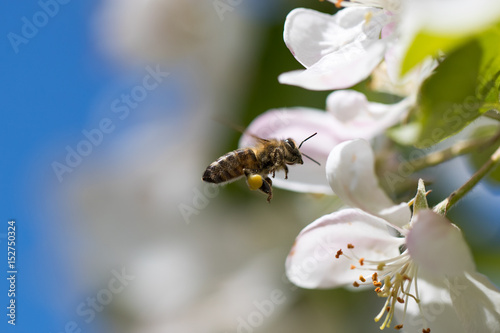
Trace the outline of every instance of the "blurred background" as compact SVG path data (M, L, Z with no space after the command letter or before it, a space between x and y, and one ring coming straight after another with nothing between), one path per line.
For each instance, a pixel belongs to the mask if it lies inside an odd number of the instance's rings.
M302 290L288 283L284 273L284 260L298 232L316 218L334 210L340 204L333 198L298 194L276 189L272 204L267 204L263 195L249 191L243 180L220 188L209 187L200 180L204 169L216 158L237 147L239 133L213 119L223 119L243 127L261 113L271 108L301 106L323 109L328 92L314 92L295 87L278 85L277 75L300 67L281 40L286 13L301 6L332 13L332 3L300 0L147 0L102 0L82 1L44 0L29 3L10 2L4 5L6 16L0 24L3 32L1 73L2 113L0 242L2 277L0 284L0 332L229 332L378 332L372 321L382 303L369 292ZM484 181L449 216L463 229L481 271L500 285L498 188ZM458 159L424 172L434 181L430 198L436 204L466 180L472 169L465 159ZM15 328L7 323L7 228L9 219L16 220L17 307Z

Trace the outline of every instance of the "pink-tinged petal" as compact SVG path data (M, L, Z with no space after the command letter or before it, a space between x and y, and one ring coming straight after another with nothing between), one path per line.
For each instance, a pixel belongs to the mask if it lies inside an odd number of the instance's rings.
M280 83L285 84L293 85L312 90L327 90L344 89L352 86L367 78L383 58L386 47L386 42L381 39L376 41L351 43L345 46L341 49L323 56L320 60L305 70L294 71L281 74L278 79Z
M250 134L267 139L273 138L280 139L293 138L297 144L314 133L319 133L303 144L300 151L319 162L319 166L303 156L304 165L290 165L288 179L284 180L284 172L279 172L273 180L273 185L286 189L299 192L334 194L326 179L325 166L329 152L342 140L336 134L334 129L338 127L336 119L325 111L307 108L287 108L270 110L255 118L246 130L239 143L239 147L250 147L255 145L255 140Z
M287 277L295 284L304 288L330 288L352 284L359 279L360 274L367 275L365 270L351 269L351 265L357 263L342 256L335 258L337 251L342 249L346 254L367 260L382 260L394 257L399 255L399 246L403 245L404 239L391 236L388 230L386 221L356 209L345 209L322 217L312 223L300 232L287 258L286 265ZM347 249L347 244L354 245L353 254Z
M457 314L459 321L467 332L500 332L500 290L490 282L487 277L475 272L470 272L449 281L449 286L452 302Z
M394 32L396 29L396 22L390 22L382 28L381 33L381 37L382 39L390 37Z
M302 8L298 8L291 11L287 16L284 27L284 39L285 43L297 60L306 68L312 66L327 54L337 51L352 43L359 43L367 38L378 39L379 33L382 28L382 24L374 20L369 23L366 22L365 17L370 12L376 14L380 10L369 8L351 8L340 11L334 15L329 15L313 10Z
M404 99L394 104L386 104L369 102L364 94L353 90L338 90L330 94L327 99L327 110L340 120L341 126L335 129L338 136L347 140L355 138L371 139L385 131L388 128L400 121L403 116L407 113L412 104L412 100L409 98Z
M453 276L461 274L466 271L474 271L475 267L471 253L462 235L461 231L446 218L430 210L424 210L419 212L413 218L412 227L407 236L407 248L412 258L418 265L420 269L436 276Z
M326 168L327 178L334 192L341 198L343 202L351 206L359 208L374 215L381 217L385 219L394 225L400 227L409 223L411 215L410 210L406 202L396 206L380 187L378 183L374 168L374 154L368 142L361 139L341 143L334 148L330 154L327 161Z

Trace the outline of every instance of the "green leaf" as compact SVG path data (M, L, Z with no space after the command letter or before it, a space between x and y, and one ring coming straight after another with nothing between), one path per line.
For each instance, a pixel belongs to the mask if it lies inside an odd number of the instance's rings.
M401 72L401 77L407 73L415 66L424 60L426 57L430 56L437 58L440 52L449 53L462 44L466 42L469 38L462 35L438 35L422 30L415 37L412 43L408 49L402 63Z
M414 145L420 148L429 147L457 133L482 114L491 109L500 109L499 95L500 77L500 58L498 54L498 47L500 40L499 25L486 31L475 39L470 40L465 44L448 55L437 68L434 74L423 83L420 90L420 95L415 120L412 124Z
M476 96L477 81L480 73L480 63L482 56L482 51L480 45L477 41L472 41L449 55L437 68L435 74L425 81L421 87L417 118L420 129L415 145L420 148L429 147L458 132L480 115L478 108L482 105Z

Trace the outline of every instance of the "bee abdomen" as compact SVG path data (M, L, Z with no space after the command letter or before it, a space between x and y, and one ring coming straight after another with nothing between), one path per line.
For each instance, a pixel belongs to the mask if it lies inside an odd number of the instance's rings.
M202 180L208 182L218 184L234 180L244 175L244 168L252 168L257 163L257 159L252 149L245 148L247 149L239 149L226 154L215 161L208 166L203 175Z

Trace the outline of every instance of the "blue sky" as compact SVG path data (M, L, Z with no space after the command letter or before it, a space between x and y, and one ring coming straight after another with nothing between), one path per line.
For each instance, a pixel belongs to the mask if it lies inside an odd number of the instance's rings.
M54 261L50 260L52 254L39 252L50 248L51 238L47 236L58 232L39 208L44 202L44 194L40 187L41 181L48 186L58 186L57 181L50 168L50 161L62 153L66 144L70 144L76 139L87 122L89 103L107 80L107 72L96 70L99 62L91 53L88 18L96 2L90 1L72 1L60 6L54 17L45 16L49 19L26 44L19 44L17 54L9 39L9 32L22 36L23 17L32 22L33 18L43 20L40 5L36 2L9 2L3 4L5 15L0 24L2 33L1 51L2 57L0 89L2 93L1 144L1 205L0 234L7 233L7 220L16 219L16 256L18 273L16 287L17 317L15 329L6 323L6 307L9 300L7 296L5 238L0 238L1 256L0 309L0 332L41 332L41 327L46 332L62 331L61 320L57 312L43 305L50 303L45 286L54 285L46 282L59 280L64 267L57 265L57 254L53 254ZM55 142L61 142L61 152L48 149L49 145L55 147ZM64 292L63 288L51 292Z

